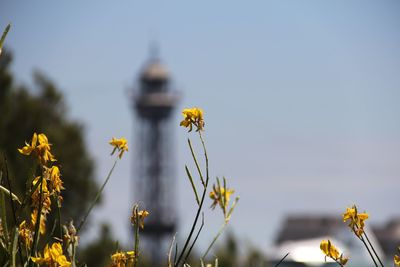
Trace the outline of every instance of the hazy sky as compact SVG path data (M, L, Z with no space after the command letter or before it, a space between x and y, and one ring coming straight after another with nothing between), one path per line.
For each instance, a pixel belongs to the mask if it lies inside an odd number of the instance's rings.
M205 110L206 130L205 135L209 150L213 177L225 175L241 199L233 218L231 228L240 239L265 247L274 238L285 215L293 213L340 214L346 207L356 203L363 210L370 212L372 222L381 223L394 216L398 216L400 161L400 1L254 1L250 2L220 1L116 1L3 1L0 5L0 27L14 23L5 44L14 51L13 70L19 82L30 84L33 69L42 71L62 89L70 109L69 116L85 123L88 146L97 164L96 172L101 182L112 164L109 154L111 149L107 142L112 136L126 136L130 142L130 151L118 166L107 189L104 205L96 210L96 222L106 221L112 223L117 238L128 241L128 218L132 201L133 184L131 179L134 145L134 123L128 93L136 84L138 72L148 57L149 44L153 39L159 43L161 58L171 72L175 87L183 96L179 109L188 106L200 106ZM176 126L178 198L183 228L177 233L182 237L186 232L196 205L182 167L190 161L186 140L189 135L179 126L180 116L177 110L174 122ZM206 230L201 241L204 246L222 223L221 213L215 212L206 216Z

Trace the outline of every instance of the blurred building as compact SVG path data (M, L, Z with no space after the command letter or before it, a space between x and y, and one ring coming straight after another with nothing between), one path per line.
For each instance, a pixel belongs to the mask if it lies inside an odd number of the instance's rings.
M334 264L328 258L326 262L324 256L319 247L320 243L323 239L330 239L335 246L339 248L344 255L350 257L349 265L354 266L375 266L370 257L362 242L351 232L346 223L344 223L340 216L322 215L309 215L301 214L288 216L284 221L280 230L276 238L274 246L270 249L268 255L272 262L277 262L285 255L289 252L284 264L279 266L324 266ZM400 244L400 219L390 221L385 225L381 227L377 227L365 228L369 238L375 249L382 260L390 263L392 260L397 248Z
M385 225L378 227L373 227L373 231L375 234L385 254L388 255L388 258L392 257L394 254L398 254L397 248L400 246L400 218L396 218L388 221Z

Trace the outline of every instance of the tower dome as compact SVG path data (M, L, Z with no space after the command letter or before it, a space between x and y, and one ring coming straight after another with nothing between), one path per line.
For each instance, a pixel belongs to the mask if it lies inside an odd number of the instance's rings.
M158 60L151 60L150 62L146 64L141 73L140 78L143 81L165 81L169 80L169 73L166 67Z

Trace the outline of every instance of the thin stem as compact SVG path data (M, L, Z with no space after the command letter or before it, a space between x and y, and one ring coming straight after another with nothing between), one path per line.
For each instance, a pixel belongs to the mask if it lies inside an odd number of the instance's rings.
M193 180L192 176L187 166L185 164L185 169L189 180L191 184L193 191L194 192L197 204L199 205L200 202L199 199L196 187Z
M4 233L5 243L8 244L11 242L9 240L10 238L8 230L7 220L6 211L6 207L5 192L1 191L0 192L0 209L2 225L4 229ZM4 183L3 182L3 173L0 169L0 184Z
M228 221L225 221L223 225L221 227L219 231L210 244L206 251L203 255L201 259L204 261L204 260L215 243L219 237L223 232L228 223Z
M208 157L206 147L200 131L199 130L199 135L201 140L204 152L205 159L206 165L206 178L202 195L198 209L188 237L180 254L174 266L177 267L182 259L183 256L186 250L192 236L194 232L200 213L202 209L207 189L209 180L209 168ZM189 145L191 148L190 139L189 141ZM202 171L198 172L201 173L201 172Z
M3 44L8 33L11 27L11 23L9 23L6 27L1 37L0 42L0 49L2 48Z
M63 237L62 231L61 218L61 207L58 197L54 197L56 198L57 208L58 225L60 233L59 231L59 237L62 241Z
M4 154L4 159L6 175L6 180L8 184L9 189L9 193L12 211L14 224L14 228L15 230L18 226L17 224L16 211L13 200L13 196L11 184L9 177L9 174L7 160ZM19 255L20 261L22 265L23 263L23 261L21 247L19 240L17 238L17 240ZM6 33L7 33L10 25L9 23L8 28Z
M139 242L139 216L136 216L135 231L135 243L134 248L135 254L134 263L134 267L138 266L137 265L138 260ZM137 213L138 210L133 211Z
M32 245L31 252L31 256L29 260L29 265L30 267L33 266L33 261L30 259L35 256L39 240L40 234L41 215L43 194L43 176L42 174L40 181L39 201L39 207L38 207L36 220L35 231L33 240Z
M200 138L203 148L204 154L206 165L206 183L205 187L207 187L208 182L209 178L209 163L207 151L204 140L202 136L201 131L199 131L199 134Z
M188 142L192 157L195 163L197 170L199 174L199 176L203 185L204 188L205 184L202 172L201 171L199 164L197 160L197 158L194 152L190 139L188 137Z
M336 263L342 267L344 267L344 266L341 262L336 259L333 259Z
M192 226L191 230L182 250L179 256L177 261L175 263L175 267L179 265L179 261L180 262L192 236L196 225L202 208L204 202L206 191L206 186L203 191L202 197L193 223Z
M81 222L77 228L76 234L78 234L78 233L86 221L91 211L97 202L105 187L108 182L115 167L118 161L118 159L116 159L105 180L103 184L100 189L96 195L89 208Z
M289 254L289 252L274 266L277 267L285 260L285 259Z
M361 235L359 238L363 243L367 250L374 263L376 267L378 267L378 266L375 259L370 250L363 237Z
M384 266L378 255L370 241L365 231L364 232L364 236L365 236L368 243L372 249L372 250L379 262L381 266L381 267L385 267Z
M176 238L176 233L173 237L173 239L172 239L168 254L168 260L167 264L168 262L168 267L171 267L172 266L171 262L171 258L173 246Z
M183 262L187 262L187 260L197 240L199 236L201 231L202 231L204 224L204 213L202 213L202 223L194 240L192 243L191 247L189 249Z

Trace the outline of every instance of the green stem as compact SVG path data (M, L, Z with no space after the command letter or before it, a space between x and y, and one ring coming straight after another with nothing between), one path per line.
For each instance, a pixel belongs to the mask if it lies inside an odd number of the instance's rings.
M193 159L195 163L197 170L199 174L199 176L203 185L204 188L205 185L204 179L199 165L199 164L197 160L197 158L194 152L190 139L188 137L188 143L191 153Z
M17 248L17 244L19 244L18 239L19 235L18 232L18 228L14 228L14 236L12 244L12 267L16 267L16 258Z
M137 217L135 227L135 243L134 248L135 254L134 263L134 267L138 266L137 265L139 254L138 256L139 248L139 216L135 216ZM137 213L137 210L136 211Z
M105 180L100 189L96 195L89 208L81 222L77 228L76 234L78 234L81 228L82 228L86 221L91 211L97 202L105 187L108 182L115 167L117 163L118 159L116 159Z
M184 245L184 246L177 260L174 265L175 267L179 266L179 264L186 250L191 238L193 234L199 218L200 213L202 209L207 189L209 180L209 168L208 157L206 147L200 131L199 130L199 134L202 144L205 158L206 168L206 178L202 195L200 202L192 227ZM191 147L190 140L189 142L189 146ZM199 175L201 172L200 170Z
M41 176L40 182L39 201L39 205L37 213L36 221L35 230L34 236L31 249L31 257L34 257L36 254L36 252L38 245L40 234L41 215L43 194L43 176ZM29 260L29 267L31 267L33 266L33 262L30 258Z
M377 263L374 257L371 252L371 251L365 241L363 237L361 235L359 238L363 243L367 250L374 263L376 267L378 267Z
M219 231L210 244L206 251L201 258L204 261L209 252L219 237L223 232L228 223L228 221L225 221L223 225L221 227Z
M379 262L381 266L381 267L385 267L384 266L378 255L370 241L365 231L364 230L364 235L366 238L366 239L372 250Z
M285 259L289 254L289 252L274 266L277 267L285 260Z
M15 201L19 204L21 205L22 204L18 197L9 190L6 188L0 185L0 191L2 191L7 194L9 194L13 201Z
M173 246L176 238L176 235L174 235L172 240L171 243L168 254L168 267L171 267L172 266L171 262L171 258Z
M196 187L193 180L192 176L187 166L185 164L185 169L189 180L191 184L193 191L194 192L197 204L199 205L200 203Z
M13 200L13 196L11 184L9 174L7 160L4 154L4 160L6 175L6 180L8 184L9 189L9 193L12 211L14 224L14 229L17 229L18 226L17 221L16 215L16 211ZM23 264L22 252L20 243L18 239L17 240L18 249L19 253L19 256L21 264Z
M10 238L8 230L8 226L6 214L6 206L5 193L2 191L0 191L0 209L2 225L4 229L4 235L5 243L8 245L10 242ZM1 170L0 172L0 185L2 182L2 178L3 176Z
M55 199L57 204L57 213L58 221L59 233L59 237L62 241L63 237L61 221L61 206L58 198L56 195Z
M1 37L0 42L0 49L2 48L3 44L8 33L10 28L11 28L11 23L9 23L6 27Z
M194 240L192 243L191 247L189 249L185 258L183 262L187 262L187 260L197 240L203 228L204 224L204 213L202 213L202 223Z

